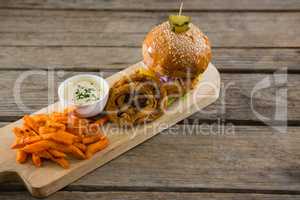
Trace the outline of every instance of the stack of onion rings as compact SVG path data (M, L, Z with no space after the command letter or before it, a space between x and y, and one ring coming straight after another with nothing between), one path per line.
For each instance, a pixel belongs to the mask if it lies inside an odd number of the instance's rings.
M157 78L137 71L137 72L125 77L117 82L111 87L109 99L106 107L106 111L110 120L111 121L121 126L132 126L147 123L153 121L162 115L167 106L168 97L166 89L162 86Z

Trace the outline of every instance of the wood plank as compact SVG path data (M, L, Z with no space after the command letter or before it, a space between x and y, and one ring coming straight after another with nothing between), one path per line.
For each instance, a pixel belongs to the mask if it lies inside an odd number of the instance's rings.
M146 34L153 26L166 20L168 13L164 12L127 12L87 11L51 11L29 10L4 10L0 11L0 45L3 46L128 46L140 47ZM187 12L186 14L192 16L193 22L200 27L209 37L214 47L300 47L300 28L298 25L300 20L300 16L298 12L289 12L285 13L277 12L270 12L266 13L258 12L222 12L212 13L208 12L194 13Z
M232 188L266 190L300 190L299 183L300 162L298 158L300 156L299 145L300 140L299 129L290 127L287 134L278 134L268 127L244 127L235 126L233 131L232 127L224 127L224 132L217 133L213 131L209 132L203 128L197 131L197 126L190 132L186 131L187 126L178 126L163 133L146 143L109 164L74 183L70 188L74 186L90 185L96 187L114 186L117 187L136 187L141 186L150 187L183 188L181 187L202 188Z
M300 179L299 181L300 163L299 159L300 153L299 144L300 140L299 127L289 127L288 132L281 134L270 127L258 126L224 126L222 131L218 131L217 126L198 126L176 125L145 143L130 151L65 188L66 190L89 191L121 190L154 191L186 191L193 192L210 190L215 191L231 191L263 193L295 193L300 191ZM18 187L19 183L0 184L4 191L8 188Z
M170 192L172 193L164 192L58 192L53 195L44 199L49 200L54 200L58 199L62 200L77 199L102 200L118 199L127 200L137 200L142 199L146 200L159 199L164 199L183 200L181 199L190 200L204 199L211 200L224 200L235 199L254 200L258 199L263 200L283 200L281 199L290 200L299 199L300 195L291 195L261 194L250 194L228 193L188 193ZM20 200L24 199L29 200L33 200L37 199L24 192L4 192L0 194L0 198L3 200L9 200L13 199Z
M42 108L52 103L57 100L56 92L59 83L66 78L82 72L62 71L52 71L48 72L44 70L36 71L7 71L3 70L0 74L0 97L0 120L11 121L15 120L26 113L30 113ZM201 112L198 113L189 118L190 122L200 123L204 120L217 120L260 121L251 108L251 93L253 89L260 81L272 78L273 74L240 74L222 73L221 78L222 82L221 95L218 101ZM272 117L275 112L276 99L275 98L276 94L275 90L284 87L278 83L278 85L272 84L270 88L259 91L254 95L253 102L253 106L257 112L267 117ZM287 95L288 103L287 107L288 115L288 120L299 120L300 110L300 91L299 87L300 83L299 75L295 74L288 74L288 90ZM20 86L21 96L14 95L13 89L18 81L22 80L22 76L25 79ZM99 72L83 72L86 73L99 74L106 77L116 72L99 70ZM53 75L53 84L50 80L49 87L47 77ZM284 108L284 103L276 105L278 109ZM31 73L36 74L30 76Z
M152 0L153 1L127 0L126 2L121 0L112 0L108 1L102 0L85 0L81 1L59 0L45 1L47 2L36 0L7 0L5 1L0 1L0 8L13 8L56 9L74 9L109 10L173 10L177 10L179 6L179 2L170 0L166 1ZM184 9L187 10L203 11L204 10L248 10L300 10L300 5L299 1L295 0L251 0L252 1L244 0L203 0L199 1L195 0L184 0Z
M8 124L10 122L0 122L0 128Z
M128 47L2 47L0 51L0 69L60 69L88 71L88 70L97 71L100 69L123 69L131 64L142 60L141 48L135 47L132 48ZM215 48L213 51L213 63L222 71L226 70L237 71L254 71L258 72L263 71L273 71L287 67L289 71L299 71L300 59L300 49L224 49Z

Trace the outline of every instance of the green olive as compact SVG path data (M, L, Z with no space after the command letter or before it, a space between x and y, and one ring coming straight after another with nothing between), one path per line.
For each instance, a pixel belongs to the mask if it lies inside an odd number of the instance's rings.
M172 30L173 31L177 33L179 33L187 31L189 28L189 24L191 20L191 17L182 15L170 15L169 18L169 22L171 26Z

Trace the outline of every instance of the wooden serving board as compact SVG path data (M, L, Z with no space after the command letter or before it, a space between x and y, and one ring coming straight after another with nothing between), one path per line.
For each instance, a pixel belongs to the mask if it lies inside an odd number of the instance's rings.
M0 178L3 180L10 176L16 175L21 178L32 195L38 197L45 197L73 182L82 176L101 166L120 155L157 134L163 130L173 125L212 103L218 98L220 87L220 75L216 68L210 63L208 68L203 75L201 80L195 88L187 94L185 98L182 98L174 103L163 116L151 123L140 127L125 130L117 127L112 124L107 124L104 128L110 142L109 147L94 155L90 160L71 160L71 165L70 169L63 169L54 163L49 162L45 162L41 168L36 168L29 161L25 164L17 164L15 160L15 152L9 148L14 139L14 135L11 131L12 127L20 125L23 122L20 120L10 124L0 129ZM130 74L143 65L143 63L137 63L120 72L115 74L107 79L111 85L125 74ZM63 110L58 102L43 109L37 112L42 113Z

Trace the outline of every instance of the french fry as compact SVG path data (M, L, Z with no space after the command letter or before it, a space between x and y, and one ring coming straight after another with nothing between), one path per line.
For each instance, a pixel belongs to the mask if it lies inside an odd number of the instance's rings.
M69 117L65 116L60 115L62 116L56 115L52 116L51 115L51 120L55 122L59 122L63 124L67 124L68 122L68 118Z
M39 134L33 130L29 127L25 125L24 124L22 128L21 128L24 132L24 136L28 137L31 136L35 136Z
M33 164L37 167L41 167L42 163L40 156L37 154L33 153L32 156L32 160Z
M64 158L54 158L53 161L55 162L65 169L68 169L69 167L70 166L68 161Z
M14 127L13 129L14 135L15 133L16 138L14 142L11 146L12 149L21 148L25 146L27 144L40 140L35 137L36 135L36 133L35 133L27 127L23 126L25 127L20 128L18 127ZM31 136L35 136L33 138L29 137Z
M49 121L47 121L45 126L51 128L55 128L53 129L58 130L62 131L66 130L66 126L65 125L61 123L48 120Z
M59 158L63 158L61 157L65 158L66 156L66 154L62 152L55 149L49 149L48 152L54 157Z
M88 133L85 135L91 135L102 134L102 132L100 126L97 124L93 123L89 125L88 128Z
M16 137L23 137L25 132L24 131L24 130L18 127L14 127L12 130Z
M69 152L74 156L79 159L86 159L86 156L85 155L80 149L73 145L69 145L68 148Z
M60 131L58 132L50 133L42 135L43 138L47 140L52 140L60 143L67 144L72 144L76 141L80 140L80 138L70 133L64 131Z
M80 118L74 115L71 115L69 119L69 124L73 127L84 127L89 125L89 121L88 119Z
M12 145L11 146L12 149L15 149L20 148L20 145L19 145L22 139L22 137L16 137Z
M86 145L78 142L75 142L73 145L80 149L82 152L85 152L87 148Z
M83 138L82 139L82 143L85 144L89 144L94 143L100 140L101 140L102 136L101 134L95 134L97 135L86 136Z
M40 126L44 125L49 118L48 115L44 114L39 114L31 116L34 121L40 125L38 126Z
M36 142L25 146L25 147L20 150L22 150L28 153L35 153L46 150L52 147L50 146L53 146L53 143L50 141L46 140L43 140Z
M36 132L38 132L39 128L39 125L28 115L25 115L23 118L25 126L26 125Z
M102 126L109 121L109 119L107 115L103 117L102 117L94 122L94 124L99 124L97 125Z
M37 135L35 132L31 130L28 126L24 125L22 128L18 127L14 127L12 130L14 133L16 137L30 136Z
M76 107L75 106L72 106L65 108L62 114L68 115L73 114L76 109Z
M52 156L48 151L44 150L46 151L39 152L36 154L42 158L48 159L52 159Z
M55 122L59 122L65 124L69 123L68 122L68 116L67 116L63 114L54 114L56 115L52 115L50 118L51 120Z
M87 147L86 156L87 158L91 158L95 153L105 148L106 146L107 148L108 143L109 143L107 138L104 139L99 141L95 143L91 144Z
M63 113L56 112L52 113L49 117L49 119L55 122L64 123L62 124L67 124L68 122L68 115L67 113Z
M16 161L21 164L26 162L27 158L27 153L26 152L21 150L17 150Z
M86 158L85 155L80 149L73 145L66 145L62 144L52 141L48 141L50 148L53 149L60 151L64 153L70 154L79 159L84 159Z
M33 143L37 142L43 139L42 138L42 137L35 135L37 136L25 137L17 138L11 147L13 149L22 148L27 145Z
M88 128L87 126L77 127L68 126L66 130L66 131L78 136L83 136L87 134L88 132Z
M58 164L64 168L67 168L65 169L69 168L69 164L67 160L65 158L61 157L60 158L56 158L48 151L45 151L41 152L38 154L40 157L48 159L53 161Z
M45 134L55 132L56 130L57 129L48 127L44 126L41 126L43 127L39 127L39 129L38 133L41 134Z
M14 127L12 130L15 136L15 140L11 147L13 149L17 149L16 160L19 163L25 163L28 157L30 155L33 163L36 167L42 167L42 159L47 159L52 161L64 168L69 168L69 163L66 157L70 155L75 157L78 159L84 159L89 158L94 154L104 148L108 145L108 140L101 132L100 126L106 123L107 119L106 117L99 119L93 123L89 120L75 116L74 110L66 110L62 113L57 112L50 114L41 114L30 116L26 114L23 118L23 127Z
M29 144L42 140L42 137L38 135L33 136L29 137L31 136L27 137L26 136L23 140L23 142L25 145Z
M49 146L48 150L49 149L55 149L62 152L66 153L70 153L70 150L69 152L68 147L69 145L62 144L51 140L46 140Z

